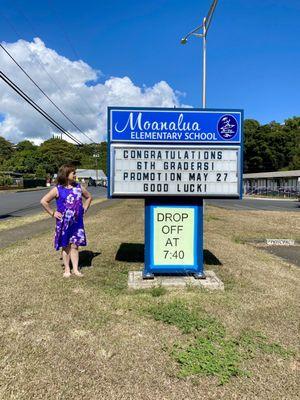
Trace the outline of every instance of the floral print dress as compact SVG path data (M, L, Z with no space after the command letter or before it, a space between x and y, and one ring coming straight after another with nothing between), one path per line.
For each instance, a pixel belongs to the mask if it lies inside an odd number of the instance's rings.
M76 184L71 188L67 188L61 185L57 185L58 193L58 198L56 199L57 209L62 215L62 220L56 220L56 228L54 244L56 250L58 250L62 247L66 247L72 243L78 246L86 246L86 238L83 221L84 210L82 200L82 190L80 184Z

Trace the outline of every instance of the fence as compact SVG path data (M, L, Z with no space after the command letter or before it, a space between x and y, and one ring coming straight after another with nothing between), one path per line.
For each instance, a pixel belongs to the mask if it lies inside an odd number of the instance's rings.
M277 189L264 187L262 186L258 186L256 187L250 187L246 188L245 193L245 194L250 195L257 195L274 197L289 198L296 198L300 196L300 188L290 187L277 187Z
M23 185L24 189L30 188L41 187L46 187L46 179L30 178L24 178L23 181Z

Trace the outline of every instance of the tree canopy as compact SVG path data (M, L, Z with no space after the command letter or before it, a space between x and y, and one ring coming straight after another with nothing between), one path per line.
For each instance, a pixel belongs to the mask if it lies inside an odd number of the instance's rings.
M300 169L300 117L295 117L287 120L281 125L273 121L265 125L260 125L258 121L251 119L245 120L244 125L244 172L262 172L284 170L291 170Z
M39 146L35 145L27 140L20 142L15 146L7 140L0 136L0 170L5 171L12 171L27 174L34 174L41 177L45 174L52 175L56 173L61 165L69 162L78 168L91 169L102 169L106 174L107 148L107 143L103 142L99 144L86 144L78 146L61 139L55 138L47 140ZM264 125L253 119L248 119L244 121L244 173L251 172L262 172L284 170L291 170L300 169L300 116L287 119L282 125L274 121Z
M78 168L91 169L102 169L106 173L106 154L107 146L106 142L98 144L86 144L82 146L78 146L61 139L53 138L45 141L39 146L35 145L27 140L20 142L15 146L5 139L0 136L0 171L10 171L19 172L25 174L34 174L38 177L43 177L57 173L60 166L64 164L72 164Z
M13 144L7 140L5 138L0 136L0 165L6 160L10 158L12 155L14 151Z

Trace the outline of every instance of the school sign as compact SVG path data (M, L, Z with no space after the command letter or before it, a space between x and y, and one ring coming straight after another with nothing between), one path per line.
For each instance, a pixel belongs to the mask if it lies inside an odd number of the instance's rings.
M193 273L197 277L204 277L203 266L203 198L242 198L242 134L243 114L242 110L231 110L147 108L108 107L109 166L109 197L141 197L146 199L145 216L146 249L144 277L152 277L154 273Z

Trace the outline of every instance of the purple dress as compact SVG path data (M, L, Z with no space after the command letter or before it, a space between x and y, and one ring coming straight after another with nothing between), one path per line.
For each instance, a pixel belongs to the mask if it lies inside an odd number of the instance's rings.
M57 185L58 192L59 196L56 200L57 207L57 211L61 213L63 217L61 221L56 218L56 228L54 245L56 250L58 250L62 247L66 247L72 243L78 246L86 246L86 238L83 221L84 212L82 200L82 190L80 184L75 183L73 187L69 189L61 185Z

